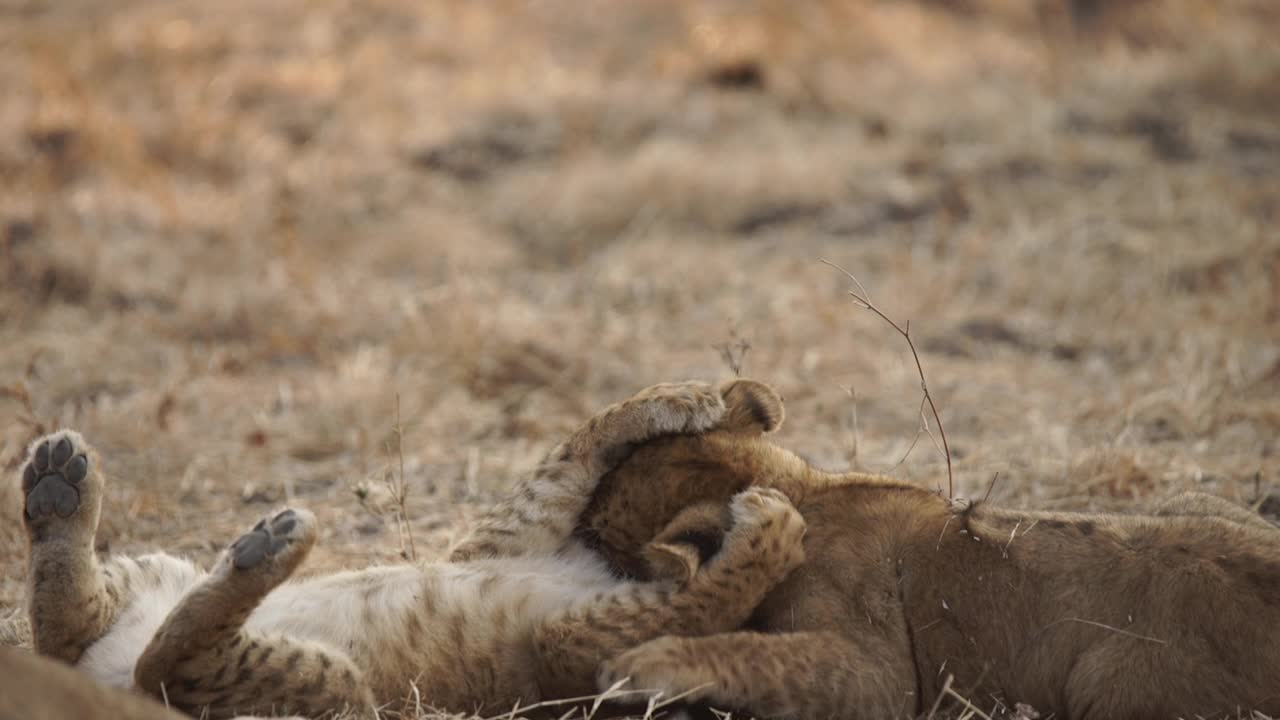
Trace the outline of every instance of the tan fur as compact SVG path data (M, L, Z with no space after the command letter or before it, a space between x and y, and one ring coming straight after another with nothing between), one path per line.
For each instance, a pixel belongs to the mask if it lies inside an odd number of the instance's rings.
M949 675L954 689L970 698L1029 704L1047 718L1238 717L1253 711L1280 715L1280 532L1259 518L1220 499L1194 494L1182 495L1146 514L1106 515L1016 511L950 502L936 493L881 476L821 473L741 422L700 436L659 439L641 448L604 480L579 530L620 568L642 571L645 547L683 507L720 502L754 484L779 489L790 497L807 522L806 564L769 595L748 625L736 632L701 638L661 637L606 663L602 685L630 676L633 685L769 717L838 718L912 717L929 710ZM715 533L719 521L704 512L703 533ZM729 419L748 411L730 406Z
M315 519L303 510L285 510L262 520L229 547L209 573L164 554L99 562L92 549L103 489L98 458L78 434L66 430L36 442L21 472L30 549L30 617L36 649L113 684L135 686L181 709L221 717L237 714L297 713L314 716L345 709L372 716L376 707L402 707L408 699L446 711L489 713L593 688L600 661L665 633L703 635L727 631L743 623L766 593L802 562L803 521L784 495L756 487L729 499L729 526L723 548L646 583L621 579L570 535L601 476L636 444L666 434L704 431L720 421L725 407L713 387L690 383L655 387L603 411L566 440L453 552L453 563L381 567L289 582L316 539Z
M0 720L59 720L96 718L130 720L183 720L183 716L148 698L104 686L58 662L13 648L0 647Z

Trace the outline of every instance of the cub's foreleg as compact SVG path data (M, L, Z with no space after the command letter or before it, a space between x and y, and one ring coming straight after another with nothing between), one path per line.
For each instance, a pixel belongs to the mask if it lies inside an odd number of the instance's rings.
M450 554L451 561L463 561L487 557L510 557L551 554L562 548L570 537L601 478L623 460L633 446L665 434L703 432L718 424L725 411L724 401L715 387L698 382L652 385L631 398L605 409L556 446L529 476L519 481L508 495L480 518L475 529Z
M136 686L185 710L206 713L211 717L288 713L318 716L344 709L373 716L373 697L359 669L345 656L319 645L279 636L246 632L244 623L263 598L296 571L315 541L314 517L304 511L286 510L262 521L228 548L209 577L193 588L169 614L134 667Z
M735 496L729 506L733 523L719 551L680 588L658 583L626 585L583 602L535 630L535 645L539 660L539 684L545 697L562 697L590 692L601 663L634 646L665 635L697 636L725 632L742 626L767 593L803 562L804 521L786 497L772 489L752 488Z
M735 709L759 718L909 718L919 716L921 704L915 693L915 678L908 647L896 647L884 638L869 636L853 641L835 633L815 632L773 634L735 632L703 637L665 637L640 645L603 664L598 683L602 691L629 677L628 687L668 698L681 697L689 702L701 702L723 709Z

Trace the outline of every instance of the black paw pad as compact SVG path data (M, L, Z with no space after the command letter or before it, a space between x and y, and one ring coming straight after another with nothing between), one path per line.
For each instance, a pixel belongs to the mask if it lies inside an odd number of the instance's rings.
M85 454L76 454L76 446L72 439L66 435L38 443L22 473L22 489L26 497L25 515L34 520L55 516L65 518L72 516L80 506L82 485L87 477L89 468L89 461Z
M40 444L36 450L32 459L32 463L38 473L43 473L50 469L50 456L51 452L49 443L46 441Z
M236 540L231 547L232 562L236 569L243 570L251 569L261 564L272 552L272 537L264 530L254 530Z
M236 569L247 570L258 566L265 560L277 555L294 541L290 534L298 527L298 514L289 508L271 518L259 521L250 532L242 536L231 545L230 552L233 565Z
M77 455L70 460L63 469L63 475L68 482L74 485L78 485L86 479L88 468L88 460L86 456L82 455Z
M41 476L27 495L26 502L26 514L34 520L54 514L62 518L70 517L78 507L80 502L80 493L74 486L67 482L61 474L54 473Z
M29 463L23 471L22 480L22 489L24 493L29 493L35 486L38 479L38 474L33 463Z
M293 531L297 524L297 515L292 509L287 509L273 517L271 523L272 533L280 535L286 535Z
M70 439L64 436L57 441L52 450L51 455L51 462L54 467L61 467L71 458L73 451L73 447Z

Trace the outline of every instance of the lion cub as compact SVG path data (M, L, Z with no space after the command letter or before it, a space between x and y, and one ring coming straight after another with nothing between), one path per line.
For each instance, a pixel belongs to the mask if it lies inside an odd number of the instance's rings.
M728 498L750 486L776 487L790 497L807 522L806 564L769 595L744 631L695 638L667 637L648 642L607 663L601 683L629 676L634 686L744 710L758 717L839 718L915 717L929 711L949 675L954 689L968 697L1029 704L1045 718L1241 717L1253 711L1280 716L1280 532L1259 517L1213 497L1188 493L1149 513L1123 516L1015 511L956 503L912 484L867 474L826 474L762 438L784 417L780 398L760 382L740 381L725 388L728 411L720 428L698 436L663 438L644 445L603 481L579 531L619 568L645 577L645 543L673 517L687 520L687 531L711 548L726 525L718 511Z
M730 529L720 550L700 562L667 563L666 579L646 583L621 579L570 536L600 477L636 444L662 435L704 431L719 421L725 406L713 387L690 383L652 387L594 417L566 440L453 552L454 563L377 567L289 582L316 539L315 519L305 510L286 509L265 518L232 543L209 572L165 553L100 561L93 551L103 489L98 457L77 433L63 430L35 442L21 473L29 547L29 610L35 650L70 663L109 685L138 687L181 709L220 717L242 714L294 713L314 716L345 708L372 717L378 708L397 707L416 689L422 704L452 712L507 712L516 704L592 689L600 660L669 632L694 636L730 630L744 622L764 595L802 561L803 522L785 497L768 489L749 489L730 500ZM690 557L678 545L661 539L647 550L654 557Z

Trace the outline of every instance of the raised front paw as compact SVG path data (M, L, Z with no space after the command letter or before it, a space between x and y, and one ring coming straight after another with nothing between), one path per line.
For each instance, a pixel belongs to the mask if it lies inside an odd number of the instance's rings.
M806 522L786 495L772 488L752 487L734 496L729 504L733 525L725 540L722 552L729 562L751 557L782 575L804 563L803 538L807 529Z
M90 460L91 452L79 434L67 429L43 437L32 444L27 461L21 471L21 484L24 497L24 519L29 527L44 526L60 520L84 520L91 530L97 507L100 479L91 471Z
M229 547L225 555L225 566L232 576L251 573L264 575L270 584L278 583L287 578L302 561L313 545L316 537L315 518L309 511L286 508L272 516L261 520L248 532L236 539Z
M627 400L613 405L592 418L563 445L557 457L558 462L575 461L588 463L588 475L594 479L615 467L634 446L664 435L703 432L716 427L726 411L723 399L713 386L699 382L652 385Z
M694 433L707 431L716 426L723 417L725 410L724 398L715 387L703 382L691 381L679 383L669 383L653 385L641 391L625 404L647 419L653 435L669 433Z

